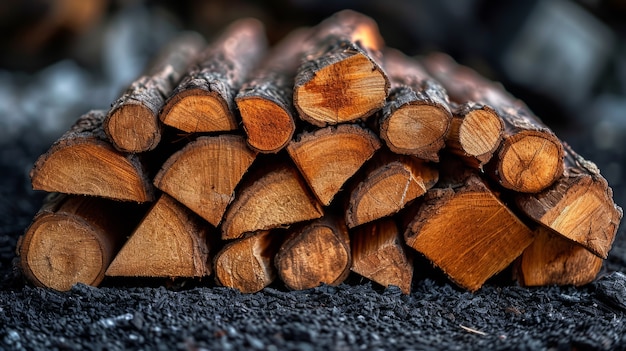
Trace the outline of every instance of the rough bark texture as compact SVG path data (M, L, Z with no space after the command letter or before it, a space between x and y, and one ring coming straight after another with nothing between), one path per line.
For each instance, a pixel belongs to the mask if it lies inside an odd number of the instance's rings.
M265 36L263 25L258 21L253 19L243 19L233 23L201 53L197 64L186 74L167 100L160 117L161 121L165 124L186 132L206 132L235 130L239 127L235 115L235 107L234 98L249 73L262 57L267 47L267 40Z
M39 157L30 173L33 189L71 194L99 196L113 199L126 201L145 202L154 200L154 190L144 166L137 155L121 153L112 146L102 128L102 123L105 117L105 112L101 110L95 110L87 113L79 118L75 124L52 145L48 151Z

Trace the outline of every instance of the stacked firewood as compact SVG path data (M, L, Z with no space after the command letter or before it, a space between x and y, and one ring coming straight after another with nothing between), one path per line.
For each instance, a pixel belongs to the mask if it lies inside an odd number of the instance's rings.
M278 279L289 289L305 289L324 284L339 284L352 272L385 286L396 285L409 294L414 271L422 269L412 258L426 258L460 287L476 292L488 279L509 267L519 285L586 284L596 277L613 243L622 212L612 199L612 191L594 164L576 154L530 111L523 102L511 96L504 88L440 53L414 59L386 46L373 20L358 13L343 10L313 27L295 30L269 49L262 24L249 18L235 22L208 43L188 34L174 41L107 111L89 111L37 161L31 173L33 188L52 193L17 246L23 275L37 285L65 291L78 282L97 286L106 277L210 277L219 284L248 292L259 291Z

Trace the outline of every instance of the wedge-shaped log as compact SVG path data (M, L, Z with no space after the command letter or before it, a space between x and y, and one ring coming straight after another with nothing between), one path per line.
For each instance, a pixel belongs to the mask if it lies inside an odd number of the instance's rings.
M242 19L233 23L228 27L201 53L197 64L192 67L172 93L166 102L160 116L161 121L165 124L186 132L207 132L236 130L238 126L234 111L235 107L234 98L248 74L263 56L267 46L263 25L257 20L251 19Z
M351 263L351 254L349 234L341 218L326 217L319 220L314 221L295 231L291 232L276 255L275 262L279 277L288 288L295 290L309 289L323 284L338 285L346 279L350 271Z
M287 150L292 159L321 203L326 206L330 204L345 182L358 171L365 162L372 157L381 144L377 136L368 129L355 124L344 124L337 126L331 126L311 132L304 132L287 146Z
M243 137L234 135L220 135L218 136L202 136L191 142L170 157L164 164L155 177L154 182L155 186L173 197L215 226L219 224L229 203L233 200L235 188L256 157L257 153L248 148Z
M293 84L297 68L306 49L306 40L310 34L310 29L301 28L293 31L272 48L259 67L250 75L235 98L236 103L242 118L243 128L246 133L248 146L261 153L276 153L286 146L292 138L296 128L296 124L294 119L297 114L293 105Z
M438 179L438 172L436 168L422 160L415 157L379 152L369 164L351 190L345 216L346 224L350 228L388 216L392 215L398 212L408 204L434 186Z
M462 158L467 165L473 168L481 170L490 161L502 142L504 129L504 124L502 120L496 112L491 107L473 102L467 102L453 107L453 117L451 123L450 128L446 137L446 146L448 150Z
M426 66L433 75L446 89L451 99L457 103L474 102L487 105L495 110L504 122L503 140L487 171L504 187L518 192L535 193L545 189L556 181L563 173L563 160L564 154L561 142L549 128L520 100L513 97L500 85L488 80L468 67L457 64L453 59L444 54L432 54L423 60Z
M245 233L272 229L300 222L323 217L323 207L309 190L304 180L296 168L289 164L280 164L264 170L260 176L250 179L241 186L235 199L226 212L221 228L222 232L222 239L226 240L239 238Z
M276 269L274 265L274 258L284 238L283 235L270 231L259 231L228 243L216 254L214 262L215 272L215 278L218 284L232 288L237 289L243 293L249 293L258 292L273 282L277 276Z
M390 83L380 64L381 55L380 50L384 47L384 42L378 31L378 26L371 18L350 10L345 10L335 14L319 24L316 28L316 33L311 40L312 49L307 53L297 72L293 94L294 104L301 118L310 123L320 127L367 118L382 107L388 94Z
M356 229L353 233L351 241L352 263L352 271L385 287L392 285L398 286L405 294L410 294L414 268L411 257L407 255L403 238L396 224L392 219L387 218L379 221L369 223Z
M506 268L531 244L533 237L532 231L503 204L478 176L471 174L460 186L432 189L426 195L416 214L406 228L405 235L406 244L421 253L436 265L458 285L470 291L477 291L487 279Z
M623 215L622 209L613 202L613 192L595 164L586 160L574 152L569 145L564 144L566 152L564 174L554 185L544 191L537 194L519 194L516 198L517 205L527 216L558 233L568 239L578 243L601 258L606 258L615 238L619 224Z
M384 67L391 82L391 89L388 101L384 107L379 122L380 136L386 143L390 150L396 153L416 156L425 160L439 161L438 153L445 145L445 140L450 124L452 116L449 104L449 100L445 89L430 76L416 59L410 58L399 51L394 49L386 49L384 53Z
M137 204L117 202L103 198L67 195L53 193L48 195L43 206L34 218L32 223L18 243L18 253L21 268L26 278L35 285L67 292L76 282L94 286L99 285L103 279L108 266L126 238L136 225L145 209Z
M139 157L135 155L122 153L114 148L107 138L102 128L102 123L105 117L105 111L99 110L93 110L80 117L75 124L52 145L48 151L39 157L30 173L33 189L70 194L91 195L125 201L145 202L154 200L154 189Z
M603 260L592 253L584 247L561 236L544 227L540 226L535 231L535 238L533 242L523 253L516 265L515 275L521 286L569 285L580 286L592 282L598 274L602 266Z
M138 153L153 150L161 140L162 126L159 120L159 113L169 95L176 86L187 69L194 61L206 44L202 36L194 32L187 32L174 39L171 43L167 45L143 75L133 82L119 99L114 102L103 123L104 130L115 147L122 152Z
M210 226L191 211L166 194L162 194L139 224L111 263L106 272L106 276L139 277L203 277L211 274L211 268L207 238Z

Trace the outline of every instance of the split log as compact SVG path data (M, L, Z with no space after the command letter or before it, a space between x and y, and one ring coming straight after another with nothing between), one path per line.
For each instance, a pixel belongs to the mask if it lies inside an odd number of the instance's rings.
M457 103L474 102L487 105L495 110L504 122L503 140L493 160L493 165L486 170L505 188L518 192L535 193L545 189L554 183L563 173L563 162L564 152L561 142L549 128L520 100L516 99L507 92L504 87L488 80L469 68L458 64L449 56L441 54L432 54L423 61L432 74L446 89L451 99Z
M316 28L316 33L311 40L312 50L305 55L304 61L299 67L296 75L293 96L294 104L301 119L319 127L367 118L384 105L389 89L389 81L379 62L381 58L380 51L385 43L380 35L377 24L371 18L350 10L345 10L335 14L319 24Z
M479 176L472 174L460 184L450 184L450 187L433 189L428 191L422 203L406 228L405 235L406 244L421 253L437 266L458 285L471 291L477 291L486 280L507 267L531 244L533 237L532 231L504 205Z
M613 202L613 192L595 164L585 159L573 151L569 145L563 144L566 152L564 174L554 185L544 191L537 194L517 194L516 199L516 205L530 218L553 230L568 239L578 243L601 258L606 258L615 238L619 224L623 215L622 209Z
M161 140L162 126L159 120L159 113L167 98L198 54L205 45L204 39L198 34L193 32L183 34L167 45L148 70L134 82L130 86L119 99L114 102L103 123L103 129L115 147L122 152L138 153L153 150Z
M395 214L416 198L423 195L428 190L433 187L438 180L438 170L431 165L415 157L379 152L367 166L360 178L351 189L345 214L346 225L350 228Z
M286 146L292 138L296 128L294 117L297 114L293 105L293 87L296 71L300 63L306 46L302 43L310 36L310 30L302 28L293 31L284 38L271 50L262 63L250 76L234 99L240 112L244 131L246 132L248 145L253 149L262 153L276 153Z
M207 236L209 232L209 225L188 209L166 194L162 194L139 224L111 263L106 272L106 276L139 277L203 277L211 274L211 265L209 259L209 246L207 242Z
M352 263L352 271L385 287L392 285L398 286L405 294L410 294L414 268L411 257L407 256L402 235L394 221L390 219L383 219L360 227L354 231L351 241Z
M273 282L277 276L276 269L274 265L274 258L283 240L283 236L277 233L270 231L259 231L245 237L228 243L216 254L214 262L215 270L215 278L218 284L224 286L236 289L243 293L249 293L258 292Z
M336 126L331 126L311 132L303 132L287 146L287 151L320 202L326 206L330 204L345 182L356 173L367 160L371 158L381 145L377 136L368 129L355 124L343 124Z
M321 284L338 285L346 279L349 274L351 265L351 255L349 235L346 227L342 219L326 217L307 224L299 230L291 232L281 247L275 258L275 262L279 277L288 288L295 290L302 290L316 287Z
M33 189L71 194L90 195L125 201L145 202L154 200L154 190L143 164L138 156L131 154L124 154L114 148L107 138L102 128L102 123L105 117L105 111L95 110L87 113L79 118L75 124L52 145L48 151L39 157L30 173Z
M212 43L201 53L198 61L183 78L167 100L160 115L161 121L165 124L186 132L208 132L237 130L238 124L235 115L235 107L234 98L249 73L262 57L266 49L267 43L263 26L259 21L252 19L243 19L233 23Z
M176 199L216 227L220 222L227 207L233 201L235 188L258 154L248 148L242 136L228 135L220 135L218 136L202 136L191 142L170 157L164 164L155 177L154 182L155 186Z
M470 102L466 102L453 108L453 117L451 123L450 128L446 137L446 146L448 150L463 159L466 164L475 169L482 170L484 166L490 161L502 142L504 127L504 123L497 113L490 106Z
M268 230L322 217L324 209L308 188L305 181L294 166L287 164L281 164L264 171L259 177L252 177L242 184L235 199L226 212L221 228L222 232L222 239L226 240L240 238L245 233L263 230Z
M444 88L429 75L417 60L408 57L399 51L392 49L387 49L384 53L384 67L391 82L391 90L388 101L382 111L382 115L379 122L380 136L386 143L390 150L396 153L416 156L425 160L439 161L438 153L445 145L445 140L452 117L447 94Z
M107 267L125 240L140 219L143 207L130 203L123 203L101 198L67 195L51 193L19 242L17 248L21 268L27 280L37 286L46 287L61 291L68 291L76 282L96 286L103 280Z
M535 238L533 242L523 253L516 265L515 275L520 285L525 286L570 285L580 286L592 282L598 274L602 266L603 260L592 253L584 247L561 236L544 227L540 226L535 231Z

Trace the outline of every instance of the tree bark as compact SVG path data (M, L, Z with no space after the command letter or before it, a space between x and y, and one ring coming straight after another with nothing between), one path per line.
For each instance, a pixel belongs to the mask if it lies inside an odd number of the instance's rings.
M389 80L380 65L380 51L384 44L376 23L370 18L350 10L345 10L331 16L316 27L316 33L311 40L312 50L307 53L303 62L299 67L296 75L293 96L294 104L302 120L320 127L367 118L383 106L389 91Z
M186 132L209 132L234 130L238 128L238 123L235 116L235 107L234 98L249 73L262 57L265 52L267 44L263 26L259 21L252 19L243 19L233 23L213 42L201 53L198 61L183 78L167 100L160 116L161 121L165 124Z
M132 154L125 154L115 149L107 138L102 128L102 123L105 117L105 111L95 110L87 113L79 118L75 124L52 145L48 151L39 157L30 173L33 189L70 194L87 195L97 196L124 201L145 202L154 201L154 190L141 159L137 156Z
M122 203L101 198L67 195L51 193L46 199L44 204L18 242L18 253L21 269L27 280L35 285L62 291L70 290L74 284L79 283L96 286L103 280L107 267L125 240L139 220L143 210L142 206L130 203Z
M207 242L207 235L209 235L209 225L188 209L166 194L162 195L154 204L111 263L106 272L106 276L141 277L203 277L211 274L211 267L209 259L209 252L210 248Z
M161 139L162 126L159 120L159 113L169 95L176 86L187 69L197 57L197 55L206 43L199 34L192 32L183 34L166 46L149 69L135 81L130 86L119 99L114 102L103 123L103 129L115 147L122 152L138 153L152 150L157 146Z

